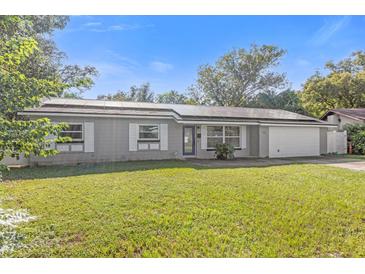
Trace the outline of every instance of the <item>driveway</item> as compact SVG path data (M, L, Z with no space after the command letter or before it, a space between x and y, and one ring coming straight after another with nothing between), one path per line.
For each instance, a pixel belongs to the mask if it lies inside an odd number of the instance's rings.
M337 167L360 171L365 171L365 158L358 157L344 156L322 156L318 157L309 157L287 158L278 158L274 159L262 158L244 158L224 161L220 160L189 159L189 161L195 165L199 166L210 167L261 167L281 165L296 164L304 163L313 164L320 164Z

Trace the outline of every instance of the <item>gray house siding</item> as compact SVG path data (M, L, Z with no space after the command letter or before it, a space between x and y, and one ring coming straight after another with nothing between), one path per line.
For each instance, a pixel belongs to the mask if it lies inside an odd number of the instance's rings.
M54 117L48 117L55 122L79 123L90 122L94 122L94 152L60 152L59 154L45 158L41 157L31 157L31 164L43 165L62 164L74 164L84 162L106 162L115 161L138 160L167 159L174 159L182 157L182 125L178 124L172 120L163 119L159 120L146 119L104 118ZM148 124L168 124L168 151L163 151L159 150L129 151L129 123Z
M250 150L250 156L255 157L259 157L259 145L260 147L259 138L259 126L247 126L247 128L249 136L249 142L248 142Z
M349 117L339 114L331 114L333 115L328 115L325 120L326 121L333 124L337 124L339 130L345 130L346 126L347 125L351 125L358 124L362 125L365 124L365 121L363 120L353 119Z
M320 131L320 154L327 154L327 135L328 129L326 128L321 128Z
M265 126L259 126L259 157L264 158L269 156L269 127Z
M141 160L184 159L183 150L183 125L171 119L150 119L109 117L70 117L48 116L54 122L79 123L94 122L94 152L60 152L59 154L45 158L32 156L28 162L32 165L46 165L69 164L122 161ZM129 142L129 126L131 123L140 124L168 124L168 150L144 150L130 151ZM246 147L235 151L235 157L239 158L246 157L269 157L269 127L257 125L246 125ZM201 148L201 125L196 125L196 153L193 157L204 159L213 159L215 156L213 151L206 150ZM323 154L327 153L327 128L320 128L320 153Z

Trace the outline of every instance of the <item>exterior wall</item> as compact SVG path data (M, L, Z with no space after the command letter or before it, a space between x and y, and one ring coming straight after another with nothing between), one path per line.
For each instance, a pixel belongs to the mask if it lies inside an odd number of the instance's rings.
M260 138L259 133L259 126L254 126L252 125L247 127L248 132L249 136L249 142L248 142L250 150L250 156L255 157L259 157L260 145L260 141L259 143Z
M115 161L138 160L167 159L174 159L182 157L182 125L178 124L172 120L133 119L109 118L92 118L70 117L49 117L52 121L73 123L84 122L94 122L94 152L84 153L86 152L60 152L59 154L45 158L41 157L31 157L31 164L43 165L64 164L75 164L85 162L106 162ZM129 152L129 123L148 124L168 124L168 151L157 150Z
M269 156L269 127L265 126L259 126L259 157L264 158Z
M0 162L8 166L25 166L29 165L29 158L26 158L21 155L20 156L18 160L16 158L6 157Z
M120 161L137 160L145 160L180 159L184 158L183 153L183 125L179 124L172 120L165 119L155 120L151 119L115 118L98 118L76 117L48 117L55 122L79 123L94 122L94 152L61 152L55 156L51 156L46 158L34 156L30 158L30 164L37 165L71 164ZM168 151L156 150L129 151L129 123L146 124L168 124ZM235 157L239 158L246 157L269 157L270 153L270 131L268 126L246 125L246 148L235 151ZM196 126L196 158L207 159L214 159L214 151L201 149L201 126ZM321 154L327 153L327 128L322 128L318 130ZM300 133L298 139L300 141Z
M328 128L320 128L320 154L326 154L328 153L327 148L327 136Z
M329 115L326 120L327 121L330 123L337 124L339 130L344 130L344 127L348 124L365 124L365 121L361 121L349 118L349 117L341 115L335 114L331 115Z
M201 148L201 138L196 138L196 158L201 159L214 159L215 157L215 152L213 151L206 150ZM234 156L237 158L247 157L250 156L250 129L247 125L246 132L246 148L239 150L235 150ZM197 126L196 131L198 136L199 133L200 135L200 126Z

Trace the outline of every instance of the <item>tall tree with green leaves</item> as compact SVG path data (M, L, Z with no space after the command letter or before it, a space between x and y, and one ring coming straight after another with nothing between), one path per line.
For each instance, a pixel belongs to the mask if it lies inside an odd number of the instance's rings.
M284 88L286 82L286 78L284 74L278 73L272 70L277 66L285 51L275 46L265 45L262 46L252 45L249 50L243 49L232 50L217 60L214 65L205 65L199 68L197 83L190 88L190 94L192 98L200 104L204 104L224 106L246 106L250 99L260 92L265 92L274 91Z
M187 103L188 98L184 94L180 94L180 93L174 90L170 90L170 91L157 95L156 101L157 103L172 104L183 104Z
M49 16L0 16L0 23L0 143L0 161L6 156L17 157L21 154L27 156L31 154L45 156L52 155L58 152L48 147L51 142L62 142L68 140L59 136L60 131L68 126L64 124L55 125L48 119L29 120L18 116L18 111L38 106L44 98L60 96L73 89L84 90L92 85L92 77L96 71L91 68L91 73L87 73L82 67L63 65L60 50L59 52L51 39L51 34L55 29L64 27L67 22L67 17Z
M143 102L154 102L154 92L152 91L149 83L145 83L140 86L139 87L134 85L129 88L131 89L127 92L120 90L117 92L113 94L110 93L105 95L101 95L97 96L97 99L101 100L118 101L122 101Z
M299 97L298 92L288 89L287 90L277 93L273 91L263 92L258 94L249 102L247 106L252 107L264 108L281 109L297 113L306 115L307 113L301 104Z
M358 108L365 107L365 52L363 51L353 52L351 56L337 63L332 62L328 62L325 66L327 73L323 74L319 72L316 73L306 81L300 94L300 98L305 109L314 116L321 117L327 110L338 108Z

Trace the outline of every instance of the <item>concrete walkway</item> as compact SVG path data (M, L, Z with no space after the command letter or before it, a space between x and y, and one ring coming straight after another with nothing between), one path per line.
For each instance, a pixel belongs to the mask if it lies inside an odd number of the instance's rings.
M320 164L337 167L360 171L365 171L365 158L359 158L347 156L321 156L319 157L310 157L288 158L266 159L268 158L246 158L223 161L221 160L214 160L192 159L187 160L195 165L205 167L263 167L281 165L298 164L302 163L315 164Z

